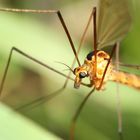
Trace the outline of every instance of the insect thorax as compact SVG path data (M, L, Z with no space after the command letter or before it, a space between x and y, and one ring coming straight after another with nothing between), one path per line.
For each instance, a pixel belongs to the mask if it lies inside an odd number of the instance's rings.
M96 63L97 63L96 66L96 71L95 68L95 56L94 52L90 52L87 56L87 57L84 62L84 64L88 65L89 69L88 73L90 80L91 84L92 82L93 84L96 88L98 88L100 84L103 77L104 72L107 65L109 58L110 60L110 55L107 53L103 51L98 50L96 56L97 57L96 60L97 60ZM110 63L107 69L103 83L104 83L108 80L110 79L113 68L113 65ZM95 74L95 70L96 72L96 77Z

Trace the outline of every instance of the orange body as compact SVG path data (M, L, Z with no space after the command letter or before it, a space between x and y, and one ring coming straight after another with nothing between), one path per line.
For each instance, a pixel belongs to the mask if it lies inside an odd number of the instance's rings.
M97 51L97 58L96 73L95 70L95 58L94 53L91 54L93 55L85 59L84 64L82 66L75 68L74 73L76 77L75 78L75 82L74 87L78 89L81 83L83 78L88 77L89 77L90 82L89 86L95 86L95 87L98 91L98 87L99 87L102 80L103 75L107 64L110 57L106 52L102 51ZM111 63L110 63L107 69L103 83L102 88L103 89L104 84L109 80L117 82L131 86L136 88L140 88L140 77L136 76L136 75L123 72L119 71L116 71L114 65Z
M116 71L114 70L112 73L112 77L110 77L111 79L110 80L124 84L125 84L132 87L139 89L140 89L140 77L133 74L125 73L126 72Z

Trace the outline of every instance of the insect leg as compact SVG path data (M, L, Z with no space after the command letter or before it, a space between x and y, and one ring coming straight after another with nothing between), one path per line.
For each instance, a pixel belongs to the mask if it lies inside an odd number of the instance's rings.
M6 66L2 79L0 87L0 98L2 96L2 92L3 88L5 82L9 67L12 57L12 55L14 51L24 56L37 63L55 72L59 74L60 75L65 76L63 77L67 77L68 76L51 67L45 64L40 61L25 53L17 48L13 47L12 48L10 52L8 60ZM69 79L73 80L73 81L75 80L69 77Z
M110 59L109 59L104 71L100 84L98 88L96 89L100 90L102 86L105 75L107 71L107 69L109 65L115 51L117 46L117 43L115 43L115 46L114 44L113 48L111 52Z
M95 88L93 88L87 95L81 103L77 109L72 120L70 130L70 140L74 140L74 138L75 126L78 118L86 102L92 93L94 92Z
M23 106L17 107L16 106L15 110L20 110L27 109L25 110L29 109L30 110L46 102L59 95L60 95L60 93L65 89L63 87L59 89L52 93L47 94L49 95L43 96L42 96L25 104L21 105Z
M2 92L4 85L6 79L10 64L12 57L14 51L22 55L35 62L42 66L43 66L49 69L50 70L51 70L60 75L67 78L67 77L68 76L55 69L45 64L29 55L18 49L19 48L12 47L10 52L9 56L5 69L2 79L0 86L0 98L2 98ZM58 95L64 90L64 87L61 88L54 92L46 96L43 96L38 99L36 99L26 104L24 104L24 105L17 108L15 109L18 110L23 109L33 104L37 105L49 100ZM70 77L68 77L70 80L74 81L74 79ZM81 83L84 86L88 86L87 84Z
M94 42L93 46L95 55L95 59L94 70L93 77L96 79L97 63L97 54L96 56L97 52L97 32L96 19L97 14L96 13L96 7L93 8L93 14L92 12L93 16L93 38Z
M59 95L62 91L63 93L63 91L65 88L63 85L61 88L52 93L49 93L49 94L45 96L41 96L41 97L34 100L30 102L19 107L15 108L15 110L19 110L28 109L26 108L31 109L32 109L36 107L36 106L40 106L39 105L44 103ZM82 85L87 87L91 87L91 85L90 84L82 83L81 82ZM71 80L75 80L73 79L69 77L70 79Z
M81 38L80 41L80 42L77 52L77 57L81 49L82 45L84 42L86 34L92 19L93 15L93 9L90 15L87 23ZM64 84L64 87L66 87L68 83L69 78L67 77L71 77L70 76L72 72L71 71L69 72ZM71 68L72 69L73 69L76 61L76 57L75 57L72 63Z
M62 15L60 11L58 10L37 10L23 9L16 9L4 8L0 8L0 11L11 12L27 13L39 13L43 14L52 13L56 14L58 16L59 20L60 21L63 28L66 34L69 41L70 45L72 49L76 59L79 66L81 65L77 55L75 47L70 34L64 20Z
M117 81L116 86L116 96L117 100L116 98L117 104L117 110L118 124L118 132L120 140L123 140L123 136L122 123L122 118L121 103L119 91L119 84ZM119 70L119 62L118 64L119 60L119 48L120 44L118 43L117 42L116 53L116 70Z
M116 62L116 64L120 64L118 65L122 66L135 69L140 70L140 65L130 64L125 64L120 62Z
M120 139L121 140L123 140L122 129L122 116L120 108L120 106L119 93L118 95L119 89L117 85L117 94L118 104L117 102L118 108L117 107L118 117L118 131ZM116 43L113 48L110 56L110 59L109 59L104 71L102 79L100 84L98 88L96 89L100 90L102 86L105 75L107 71L107 69L109 65L113 55L117 47L118 48L119 47L119 43ZM118 53L117 56L116 60L118 60Z

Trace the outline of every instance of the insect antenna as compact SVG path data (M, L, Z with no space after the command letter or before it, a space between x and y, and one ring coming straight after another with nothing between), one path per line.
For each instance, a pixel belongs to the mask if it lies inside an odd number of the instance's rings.
M70 70L73 74L74 72L71 67L66 64L62 62L54 61L57 63L64 65L69 69L66 70Z

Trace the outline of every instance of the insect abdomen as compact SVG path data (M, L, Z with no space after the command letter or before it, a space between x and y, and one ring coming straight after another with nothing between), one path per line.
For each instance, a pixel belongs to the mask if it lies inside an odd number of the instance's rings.
M127 73L125 72L117 71L113 71L112 75L112 79L110 80L117 82L130 86L135 88L140 89L140 76L135 76L137 75Z

